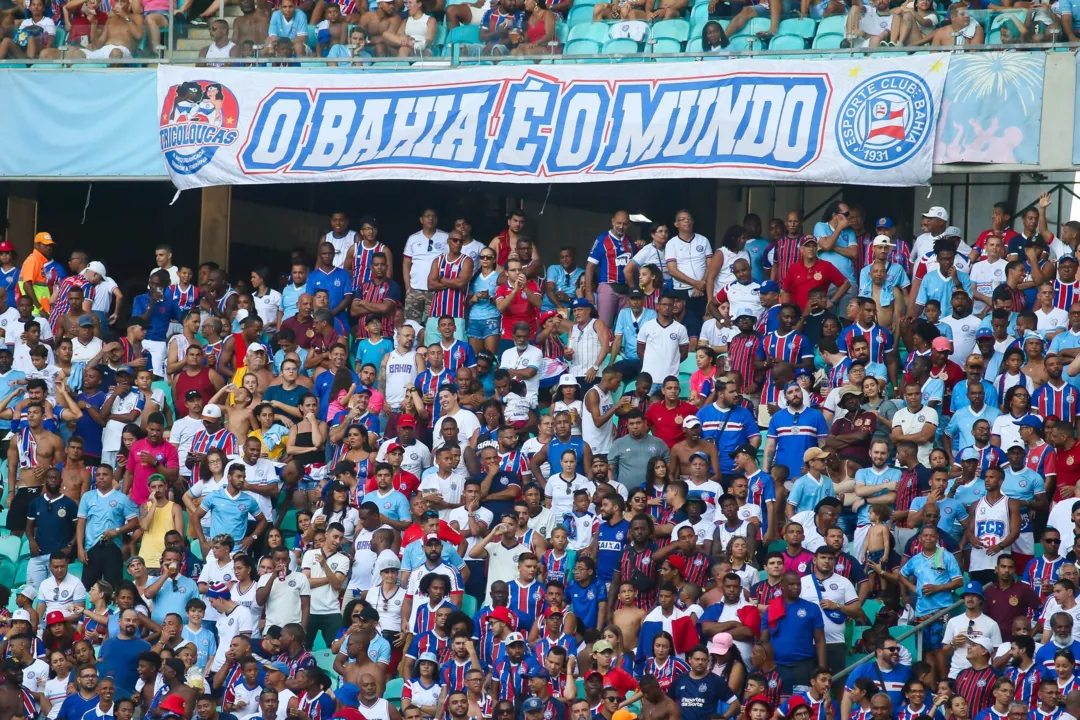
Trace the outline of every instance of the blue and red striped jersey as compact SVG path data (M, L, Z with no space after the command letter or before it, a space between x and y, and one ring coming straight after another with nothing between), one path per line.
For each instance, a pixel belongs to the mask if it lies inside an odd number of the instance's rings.
M621 238L617 238L608 230L596 238L588 257L588 262L597 266L595 279L598 284L615 283L625 283L624 268L634 253L629 238L625 235Z
M363 240L358 237L357 241L353 246L353 266L351 274L352 286L355 290L371 280L371 262L373 254L377 252L385 252L387 248L383 243L377 241L374 247L369 248L364 245ZM343 16L347 14L343 7Z
M435 291L430 308L430 316L436 318L446 315L461 319L465 318L466 299L468 292L468 284L462 289L443 288ZM468 256L462 254L454 260L450 260L447 255L442 255L437 259L438 267L438 277L451 280L460 278L463 274L463 262Z
M812 358L814 353L812 344L807 337L793 330L784 335L780 334L778 330L766 334L761 345L757 350L756 357L763 359L771 358L775 360L795 364L801 360L808 357ZM762 404L777 404L782 391L774 382L771 369L766 372L765 384L762 390Z
M1052 415L1072 425L1080 409L1080 394L1075 387L1063 381L1060 387L1054 387L1049 380L1033 392L1031 399L1031 404L1038 414L1044 417Z

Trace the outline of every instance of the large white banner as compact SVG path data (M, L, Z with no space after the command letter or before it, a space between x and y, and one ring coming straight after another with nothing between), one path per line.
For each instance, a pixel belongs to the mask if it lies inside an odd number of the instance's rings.
M947 54L902 58L813 61L752 59L677 63L510 66L386 73L338 71L309 73L161 66L158 73L160 144L169 173L178 189L227 184L320 182L380 178L538 183L693 177L786 180L873 185L920 185L931 177L934 130L949 62Z

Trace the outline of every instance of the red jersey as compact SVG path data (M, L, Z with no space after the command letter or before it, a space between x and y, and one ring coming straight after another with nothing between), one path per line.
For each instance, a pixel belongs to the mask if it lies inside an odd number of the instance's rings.
M445 542L448 542L456 546L460 544L464 538L454 528L444 521L440 520L438 536ZM413 542L420 539L426 531L419 525L415 523L404 531L402 538L402 543L401 548L403 549Z
M645 418L654 436L666 443L669 449L685 438L682 425L684 418L690 415L696 415L697 407L685 401L680 401L674 409L668 409L663 402L655 403L649 406L645 414Z
M394 476L392 480L392 488L402 493L406 498L410 500L419 488L420 480L413 474L407 471L399 470ZM364 487L364 493L376 491L378 487L376 478L373 475L368 477Z
M1063 486L1076 487L1080 477L1080 442L1075 442L1070 451L1063 448L1055 451L1056 455L1057 479L1055 486L1054 500L1059 501L1064 499L1060 491Z
M1029 448L1027 453L1026 462L1027 467L1046 479L1052 477L1056 477L1056 452L1052 446L1045 442L1040 441L1040 444L1033 448Z
M528 295L523 289L514 296L507 311L502 314L502 339L510 340L513 336L513 326L518 322L525 322L529 324L531 329L530 336L535 336L538 327L539 309L528 301ZM495 299L504 298L512 294L512 287L508 284L498 286L495 295ZM539 289L535 282L527 281L527 288L534 293L540 293Z
M987 239L991 235L997 235L1001 236L1005 247L1007 248L1011 240L1019 235L1013 228L1007 228L1000 232L990 229L985 230L976 238L975 247L981 251L984 250Z
M807 267L803 262L799 262L792 266L785 277L782 289L788 292L791 296L791 302L802 308L808 304L809 291L820 288L827 291L830 285L840 286L849 280L836 267L827 261L817 260L813 266Z

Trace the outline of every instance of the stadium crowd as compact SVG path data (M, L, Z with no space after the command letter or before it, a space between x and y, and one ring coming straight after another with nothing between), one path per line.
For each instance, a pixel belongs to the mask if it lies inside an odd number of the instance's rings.
M27 258L0 243L0 448L7 460L0 576L15 562L26 585L1 589L0 718L79 720L140 717L215 720L631 719L742 720L1067 720L1080 716L1079 496L1080 281L1076 279L1080 223L1048 231L1046 195L1018 216L999 202L985 230L964 233L941 206L927 209L917 238L900 237L894 220L836 201L815 221L793 211L766 224L751 214L714 243L698 232L688 209L645 229L618 210L582 259L568 245L546 266L519 210L490 242L475 238L464 216L444 232L435 209L424 209L397 260L374 218L333 213L326 236L293 254L287 273L261 268L233 278L215 264L177 268L169 246L157 246L145 293L125 299L102 263L77 250L62 262L50 233L40 231ZM895 630L918 624L922 657L897 642ZM837 682L832 677L865 651L874 657Z

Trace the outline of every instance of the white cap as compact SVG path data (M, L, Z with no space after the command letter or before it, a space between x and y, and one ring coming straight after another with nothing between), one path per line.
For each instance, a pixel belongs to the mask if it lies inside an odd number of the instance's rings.
M936 218L948 222L949 220L949 214L945 208L938 206L932 206L927 212L923 214L923 218Z
M26 609L20 608L12 612L11 621L22 621L31 622L31 617L29 613Z
M568 373L561 376L558 383L559 387L565 386L569 386L578 387L579 385L575 377Z
M238 323L242 321L247 318L249 314L248 310L244 308L241 308L236 311L235 320Z
M757 316L751 308L746 306L736 307L732 315L732 317L737 320L738 318L746 316L756 320Z
M254 352L267 352L267 348L260 343L253 343L248 346L246 350L246 355Z
M883 246L894 247L895 245L892 241L888 236L882 234L875 237L872 242L872 246L877 247Z
M510 645L518 642L525 643L525 639L524 635L518 632L515 632L508 634L503 644Z
M222 413L221 409L218 405L210 404L203 408L202 415L201 416L216 419L222 418Z
M689 415L684 418L682 424L683 428L687 428L695 426L701 426L701 422L696 415Z
M106 268L103 263L96 261L90 261L85 269L86 270L91 271L99 275L103 278L107 276Z
M384 549L377 558L374 564L374 570L376 574L380 573L384 570L393 569L400 569L401 563L398 557L392 550Z
M31 600L36 600L38 593L37 587L31 584L26 584L20 589L19 594Z

